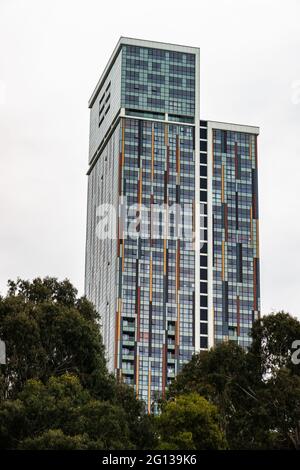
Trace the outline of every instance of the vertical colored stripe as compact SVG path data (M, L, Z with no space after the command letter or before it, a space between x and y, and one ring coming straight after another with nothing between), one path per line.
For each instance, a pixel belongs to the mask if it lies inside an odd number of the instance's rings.
M167 242L166 238L164 238L163 243L163 272L165 276L166 274L167 269L166 254L167 246Z
M138 202L139 206L141 206L142 202L142 187L143 183L142 178L142 167L141 165L139 173L138 188ZM140 209L140 207L138 208Z
M259 253L259 219L257 219L256 222L256 258L259 258L260 254Z
M167 345L165 344L163 344L162 351L162 396L163 400L165 398L166 384L166 372L167 354Z
M180 144L179 137L180 136L176 135L176 172L179 177L180 174Z
M239 228L239 195L237 191L236 190L235 197L235 209L236 225L236 230L240 229Z
M153 263L152 258L152 253L150 256L150 271L149 276L150 274L149 285L149 299L151 303L152 301L152 290L153 282L152 275L153 277L152 270L153 270L152 263Z
M149 366L148 375L148 414L152 413L151 412L151 369Z
M122 247L122 272L124 272L125 256L125 241L123 238Z
M137 340L139 343L140 339L140 286L137 287L136 299L137 298L136 302L136 306L137 324ZM137 261L138 263L138 260Z
M168 143L168 126L166 123L165 128L165 144L167 147Z
M225 243L226 242L222 241L222 280L225 280Z
M121 330L121 314L122 304L122 300L119 298L117 302L118 304L118 308L116 313L116 317L115 326L116 324L115 333L115 369L119 368L121 364L118 364L119 349Z
M234 148L235 152L235 178L238 179L239 179L238 170L238 145L236 141L235 144Z
M176 290L176 294L177 314L176 331L175 336L175 340L177 347L177 351L179 346L180 340L180 304L179 299L180 279L180 240L177 240L176 262L176 285L175 283Z
M253 289L254 293L253 306L253 310L256 311L257 309L257 261L255 257L253 260Z
M119 317L119 313L117 310L116 315L115 326L115 349L114 354L115 352L114 359L114 368L117 369L118 367L118 327Z
M154 128L152 123L152 137L151 154L151 178L153 182L154 176Z
M121 319L122 303L122 299L119 299L118 314L118 327L117 332L118 330L118 342L120 339L120 335L121 323Z
M138 399L139 391L139 356L137 353L136 360L136 396Z
M222 165L222 171L221 188L221 202L224 203L225 196L224 183L224 172L225 168L223 163Z

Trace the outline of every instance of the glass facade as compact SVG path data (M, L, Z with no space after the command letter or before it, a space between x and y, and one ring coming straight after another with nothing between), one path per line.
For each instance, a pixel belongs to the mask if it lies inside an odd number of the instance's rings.
M212 158L213 174L213 277L214 333L216 343L226 340L236 340L240 345L247 347L250 341L249 334L254 319L258 317L260 308L259 271L259 236L257 170L257 136L249 133L214 129L212 139L213 154Z
M137 395L145 401L149 412L159 397L164 397L167 387L195 351L207 349L217 342L233 339L246 348L249 343L249 330L259 311L258 197L257 190L257 135L249 131L227 130L209 121L199 121L199 49L153 43L123 38L119 43L90 100L91 113L87 225L85 292L102 316L101 326L110 370L115 372L118 378L133 386ZM117 216L112 228L113 236L107 239L99 237L99 225L105 214L104 204L112 206ZM135 208L130 218L134 225L134 237L122 216L129 208ZM164 223L156 208L168 209L167 233L163 233ZM178 230L178 220L182 220L183 232ZM142 236L146 219L147 236Z
M91 136L88 205L86 269L86 294L102 315L102 333L107 350L110 369L115 370L118 377L135 387L137 395L146 402L150 412L150 405L160 396L164 396L166 388L186 361L190 360L195 349L195 247L193 238L195 201L195 155L196 53L171 49L122 44L116 53L113 65L106 73L98 90L91 102ZM168 221L168 234L163 234L160 219L150 220L150 237L128 236L118 218L115 240L99 240L97 236L98 208L103 203L111 203L115 206L137 207L137 215L142 207L167 207L170 214ZM176 205L184 208L184 237L177 235L177 219ZM119 101L120 115L117 125L113 127L113 117ZM159 236L152 236L152 229L158 230ZM114 109L111 117L111 105L113 101ZM115 88L120 84L120 94Z
M106 205L112 205L117 213L119 202L118 192L114 189L118 186L120 135L120 122L116 127L103 151L90 171L88 181L87 229L86 238L85 293L88 299L95 305L96 309L101 315L101 326L104 343L106 347L108 366L113 371L114 363L115 323L117 290L116 286L117 278L117 238L99 239L99 225L101 218L101 214L98 209Z
M152 402L157 396L164 395L166 387L179 371L183 363L190 359L194 350L194 324L195 266L193 240L185 236L184 240L175 235L175 222L170 216L169 237L152 238L151 233L149 237L121 238L119 242L119 283L118 287L119 297L118 323L120 334L116 336L116 349L117 353L115 367L126 382L134 385L141 398L146 402ZM170 207L175 204L185 204L188 208L192 208L195 194L194 173L194 132L193 127L127 118L122 121L122 143L120 182L120 196L126 199L127 206L137 204L149 207L154 204L161 206L165 204ZM192 216L190 216L190 227L186 221L185 228L188 233L192 232Z
M186 53L128 45L122 47L122 75L121 94L122 106L131 111L140 111L147 118L153 111L152 117L165 119L165 113L169 114L169 120L174 121L182 121L185 117L188 122L194 122L195 108L195 55Z

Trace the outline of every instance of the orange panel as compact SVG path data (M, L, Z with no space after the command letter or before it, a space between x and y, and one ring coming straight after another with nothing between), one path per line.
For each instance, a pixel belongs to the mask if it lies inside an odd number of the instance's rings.
M168 126L166 123L165 128L165 144L167 147L168 143Z

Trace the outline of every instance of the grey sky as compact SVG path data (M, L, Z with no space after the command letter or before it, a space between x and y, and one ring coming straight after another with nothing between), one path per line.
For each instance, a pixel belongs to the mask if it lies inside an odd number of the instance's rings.
M61 278L68 277L83 293L86 203L89 116L87 101L119 37L128 36L201 47L201 116L208 119L258 125L262 128L259 141L260 185L262 310L266 313L273 309L285 309L300 316L300 257L299 253L300 225L298 218L300 211L300 59L300 2L296 0L204 0L153 0L149 3L133 0L104 2L99 0L0 0L0 221L0 292L5 293L7 278L53 275Z

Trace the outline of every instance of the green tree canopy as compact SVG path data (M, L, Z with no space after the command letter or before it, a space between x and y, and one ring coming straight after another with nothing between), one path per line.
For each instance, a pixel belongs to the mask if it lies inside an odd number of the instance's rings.
M291 362L291 347L294 339L300 338L299 322L288 314L280 313L264 317L254 323L252 332L253 344L247 352L234 342L221 343L209 351L195 355L178 376L169 391L169 400L183 393L196 392L217 406L220 412L220 420L222 429L225 433L230 449L258 449L295 448L299 447L300 399L300 385L297 367Z
M94 400L89 391L83 388L78 378L68 374L59 377L51 377L46 384L34 379L27 381L17 400L5 400L0 403L0 448L5 449L99 449L129 449L135 447L130 440L129 424L123 407L104 401Z
M293 352L292 345L295 340L300 340L300 322L289 314L281 311L267 315L258 320L253 324L252 333L252 342L250 351L258 361L262 374L274 374L283 366L288 368L300 376L300 367L292 363L291 357Z
M68 280L60 282L52 278L38 279L32 282L20 280L16 282L9 281L9 290L7 296L0 299L0 338L6 342L7 364L2 370L5 377L4 396L13 397L21 390L27 379L36 378L46 381L49 377L63 374L69 372L78 375L83 384L89 387L97 386L100 392L102 383L108 380L103 344L98 325L99 318L93 306L84 298L77 298L77 291Z
M110 410L110 414L121 412L120 423L126 418L124 440L120 441L120 448L124 448L125 442L130 442L132 446L142 449L152 447L154 440L153 419L146 414L144 403L136 399L133 389L125 384L119 383L107 371L104 348L100 331L99 316L90 302L84 297L78 299L76 290L68 280L61 282L53 278L38 279L31 282L22 280L15 282L10 281L7 295L0 299L0 338L5 341L7 352L7 365L0 367L0 401L7 424L12 419L11 436L13 440L6 445L15 445L18 440L18 426L15 426L20 416L17 411L24 401L24 389L28 395L32 385L31 378L35 381L34 394L38 387L50 386L52 380L67 373L77 376L83 389L78 395L82 397L87 392L100 408L105 401L105 410ZM22 436L23 447L31 442L30 446L43 445L49 440L75 447L80 445L86 445L86 437L75 428L69 435L65 429L55 425L54 414L44 414L45 423L39 434L32 428L29 420L28 424L29 434ZM97 442L93 439L93 445L105 446L105 442ZM78 422L73 419L72 423L77 426Z
M226 448L226 442L219 425L219 417L217 408L195 392L184 395L180 395L168 402L163 406L161 415L157 419L157 424L160 442L159 449L164 450L217 450Z

